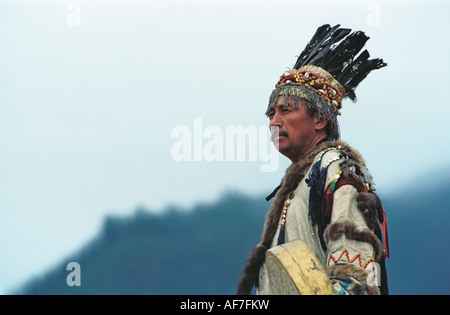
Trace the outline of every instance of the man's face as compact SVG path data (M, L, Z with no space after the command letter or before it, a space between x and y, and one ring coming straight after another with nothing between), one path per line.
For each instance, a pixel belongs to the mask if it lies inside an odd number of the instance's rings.
M292 106L291 100L289 100L289 106L284 108L283 103L284 97L280 96L275 106L269 113L270 124L269 125L272 136L272 140L279 151L293 162L297 162L318 142L317 137L317 132L316 128L317 124L317 116L311 117L307 114L307 105L302 101L299 110Z

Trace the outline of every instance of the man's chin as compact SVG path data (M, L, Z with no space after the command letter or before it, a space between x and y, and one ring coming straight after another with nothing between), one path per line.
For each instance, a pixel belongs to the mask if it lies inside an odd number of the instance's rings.
M278 137L276 137L273 142L273 143L278 151L282 154L286 151L287 145L286 141L287 139L286 137L282 136Z

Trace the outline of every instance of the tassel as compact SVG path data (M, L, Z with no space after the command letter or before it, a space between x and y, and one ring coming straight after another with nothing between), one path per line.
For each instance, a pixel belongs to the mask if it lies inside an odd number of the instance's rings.
M286 227L282 226L279 233L277 245L281 245L285 243L285 228Z
M320 242L323 249L325 250L326 248L325 242L323 238L323 233L325 229L326 225L324 219L326 210L324 200L324 193L327 175L328 168L329 164L320 170L320 165L321 161L320 160L314 164L309 175L309 179L308 186L311 186L309 197L309 211L308 215L310 219L311 223L311 227L317 224L318 226L318 233ZM313 229L311 232L313 233Z

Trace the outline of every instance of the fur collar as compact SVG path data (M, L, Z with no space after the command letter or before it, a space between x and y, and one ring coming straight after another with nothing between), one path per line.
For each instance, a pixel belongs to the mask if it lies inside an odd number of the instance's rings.
M346 156L354 161L357 168L362 169L361 165L363 165L364 161L359 153L344 142L338 141L322 142L314 148L300 161L289 166L284 177L280 188L276 194L275 199L267 215L263 233L260 242L257 246L250 254L238 284L237 294L243 295L250 294L253 286L258 286L259 271L265 260L265 254L270 247L275 236L283 207L283 204L290 192L294 191L307 174L317 155L326 149L336 147Z

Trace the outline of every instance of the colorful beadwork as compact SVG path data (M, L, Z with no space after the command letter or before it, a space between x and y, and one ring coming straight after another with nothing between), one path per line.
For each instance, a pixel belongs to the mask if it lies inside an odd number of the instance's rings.
M342 173L342 170L338 170L331 183L330 184L330 190L333 191L335 190L336 184L338 181Z
M375 262L374 258L372 256L368 261L364 262L363 262L361 257L361 253L357 253L356 255L351 258L350 257L349 251L345 248L336 259L333 254L330 254L327 262L327 266L341 262L344 260L344 262L355 264L362 268L366 269L369 264L371 264Z
M292 69L282 75L276 86L277 88L289 84L294 86L288 89L288 93L291 95L298 95L307 97L307 95L299 89L295 89L295 85L300 85L320 95L333 109L336 115L340 115L340 110L342 107L342 101L345 94L345 91L341 84L329 73L322 68L311 65L301 67L300 69Z
M281 215L280 226L280 230L278 240L278 245L280 245L284 243L285 241L285 228L287 212L289 206L291 202L290 202L295 196L294 192L292 192L288 195L288 199L285 200L283 210Z

